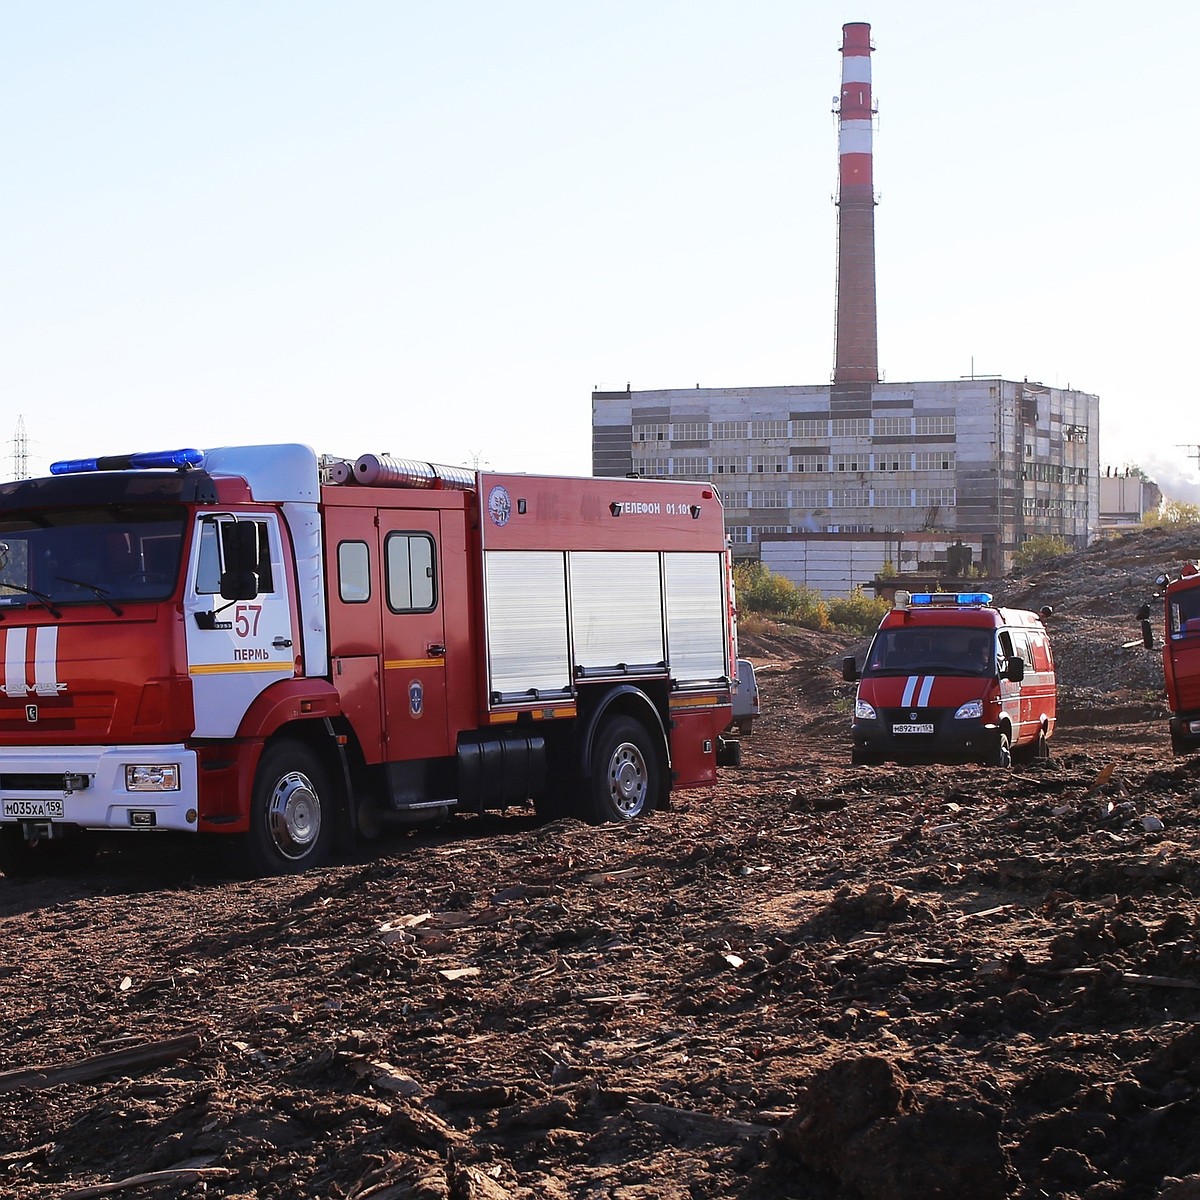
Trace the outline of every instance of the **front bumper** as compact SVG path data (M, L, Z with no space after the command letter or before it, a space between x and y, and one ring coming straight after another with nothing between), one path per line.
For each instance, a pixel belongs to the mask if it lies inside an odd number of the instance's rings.
M884 711L873 720L856 720L851 727L852 746L857 755L897 761L961 762L988 762L999 752L1000 726L977 719L956 720L951 712L920 712L914 722L909 711ZM931 725L931 732L894 732L894 726Z
M198 810L197 755L182 745L136 746L0 747L0 824L29 824L111 830L135 830L152 829L196 832ZM126 787L126 765L177 765L179 789L170 791L129 791Z

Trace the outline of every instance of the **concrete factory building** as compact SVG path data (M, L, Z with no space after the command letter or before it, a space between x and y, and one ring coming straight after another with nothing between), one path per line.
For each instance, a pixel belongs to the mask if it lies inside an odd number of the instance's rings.
M832 383L809 386L602 391L593 392L593 473L715 480L720 488L736 555L759 556L771 570L832 595L868 581L886 566L905 573L960 574L973 567L995 575L1009 570L1014 550L1032 536L1057 535L1082 548L1099 532L1098 397L1080 391L990 377L919 383L882 382L877 352L870 25L843 25L839 134L837 309Z
M876 383L854 389L859 402L849 405L836 384L729 389L703 388L593 393L593 469L596 474L712 479L721 491L735 554L755 557L799 582L835 593L868 578L886 562L903 571L942 569L957 542L972 550L970 563L992 573L1006 571L1015 548L1034 535L1055 534L1082 548L1099 532L1098 397L1028 382L981 378L946 382ZM811 571L781 566L782 560L835 555L846 558L858 547L836 542L876 544L844 583L845 572L824 582L819 565Z

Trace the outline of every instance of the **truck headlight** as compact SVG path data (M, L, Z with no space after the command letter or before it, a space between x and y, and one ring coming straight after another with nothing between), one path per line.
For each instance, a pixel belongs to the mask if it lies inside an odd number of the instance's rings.
M954 715L954 719L980 719L983 714L983 701L978 699L966 703L960 706L956 711Z
M163 792L180 790L180 769L178 764L148 764L144 765L125 765L125 782L126 790L132 792Z
M873 720L878 716L873 706L864 700L856 698L854 713L856 720Z

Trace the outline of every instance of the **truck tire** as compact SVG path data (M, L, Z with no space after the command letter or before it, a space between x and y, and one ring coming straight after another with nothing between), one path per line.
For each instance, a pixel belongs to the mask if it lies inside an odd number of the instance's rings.
M241 840L241 866L253 875L294 874L328 862L335 835L335 796L327 771L315 752L300 741L285 739L270 745L264 750L256 775L251 803L250 828Z
M589 806L588 819L596 823L629 821L648 814L655 809L660 787L660 761L652 741L644 726L633 718L618 715L610 718L600 726L593 744L587 791Z

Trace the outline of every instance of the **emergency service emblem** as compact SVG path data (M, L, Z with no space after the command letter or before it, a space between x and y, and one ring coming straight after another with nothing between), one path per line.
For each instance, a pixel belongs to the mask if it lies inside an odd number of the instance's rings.
M487 503L487 507L490 518L497 527L502 527L507 524L512 512L511 500L506 488L502 485L495 485L489 491Z
M414 718L420 718L423 714L423 687L419 678L410 682L408 689L408 694L410 710L410 715Z

